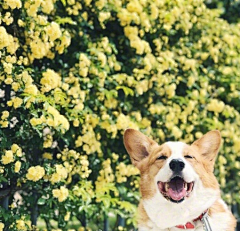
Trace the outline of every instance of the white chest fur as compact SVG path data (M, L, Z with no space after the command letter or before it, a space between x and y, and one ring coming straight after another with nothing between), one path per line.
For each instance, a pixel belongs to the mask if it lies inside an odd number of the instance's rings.
M231 215L227 209L226 207L226 212L221 212L212 214L211 217L208 218L212 231L224 231L229 230L230 227L228 227L229 224L231 219ZM171 228L160 228L163 226L157 222L156 223L151 221L149 221L147 225L147 227L141 226L139 227L139 231L182 231L184 230L171 225L169 227ZM202 221L198 220L198 221L192 223L195 225L195 228L188 231L205 231ZM169 213L169 218L168 220L173 223L175 223L176 222L172 220L170 215ZM222 203L225 203L220 199L219 201Z
M229 229L228 224L230 220L230 217L228 213L218 213L209 218L209 222L211 226L212 231L225 231ZM176 227L167 228L165 229L161 229L154 224L150 222L148 227L139 227L138 231L183 231L183 229L180 229ZM203 225L201 221L198 221L194 223L195 227L195 229L188 230L191 231L205 231L203 227Z

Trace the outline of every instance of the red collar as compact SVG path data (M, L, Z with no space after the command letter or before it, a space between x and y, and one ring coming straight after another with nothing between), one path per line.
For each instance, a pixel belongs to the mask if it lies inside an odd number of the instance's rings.
M204 211L200 216L193 220L193 222L188 222L184 225L177 225L176 227L180 229L194 229L195 227L196 226L192 223L198 221L198 220L202 220L203 216L208 212L208 209Z

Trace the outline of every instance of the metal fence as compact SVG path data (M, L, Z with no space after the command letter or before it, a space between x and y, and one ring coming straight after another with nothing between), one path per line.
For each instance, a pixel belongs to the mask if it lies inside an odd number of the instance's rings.
M232 206L232 211L237 220L237 224L236 231L240 231L240 217L238 211L238 205L236 204Z

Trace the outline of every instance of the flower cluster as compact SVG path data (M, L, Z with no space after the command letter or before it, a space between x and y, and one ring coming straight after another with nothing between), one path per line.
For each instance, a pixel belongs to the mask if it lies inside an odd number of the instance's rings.
M53 196L57 198L59 202L62 202L67 199L67 198L69 194L68 189L62 186L61 185L60 189L54 189L52 192Z
M56 165L55 164L56 169L56 173L53 173L50 179L51 183L53 184L57 182L61 182L59 181L63 180L67 178L68 173L66 169L63 165L58 165L60 164Z
M39 166L33 166L29 168L27 174L26 173L26 178L31 181L35 181L34 182L38 181L45 175L45 171L43 167Z
M57 128L63 133L68 130L70 125L69 124L68 120L64 117L66 116L61 115L58 110L57 110L53 107L49 105L45 104L44 106L46 111L46 116L41 116L40 118L36 118L34 117L30 119L30 122L33 127L39 125L46 124L47 126Z
M14 163L14 172L18 174L21 168L22 162L20 162L24 159L22 159L23 155L21 147L20 148L17 144L13 144L10 150L5 150L4 153L1 158L1 163L4 165L1 168L2 173L4 172L4 168L7 168L11 166L9 165ZM7 174L6 172L4 175ZM4 166L7 165L9 166Z

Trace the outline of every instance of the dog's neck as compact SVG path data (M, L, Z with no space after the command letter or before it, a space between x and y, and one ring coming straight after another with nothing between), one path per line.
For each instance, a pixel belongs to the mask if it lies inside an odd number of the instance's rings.
M194 223L199 220L202 221L205 216L207 215L208 211L208 209L206 210L198 217L191 222L188 222L184 225L177 225L176 227L180 229L193 229L195 228L195 224Z

